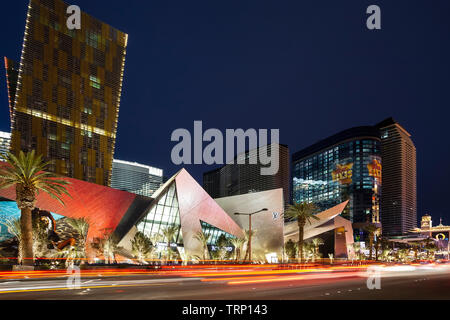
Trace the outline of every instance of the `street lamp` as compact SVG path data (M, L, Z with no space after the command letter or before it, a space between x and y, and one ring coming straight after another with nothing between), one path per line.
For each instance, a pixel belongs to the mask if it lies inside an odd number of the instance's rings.
M264 211L268 211L267 207L262 209L251 213L243 213L235 212L234 215L245 215L249 217L249 241L248 245L249 257L249 261L251 264L252 259L251 258L251 238L252 240L251 219L252 215Z

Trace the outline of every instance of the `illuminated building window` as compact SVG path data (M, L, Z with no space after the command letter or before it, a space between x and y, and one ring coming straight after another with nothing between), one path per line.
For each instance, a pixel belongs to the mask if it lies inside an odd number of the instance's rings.
M81 130L81 134L82 136L86 136L90 138L92 137L92 132L87 130Z
M70 144L66 143L61 143L61 148L66 150L70 150Z
M101 87L100 83L100 79L98 79L98 78L94 76L90 76L90 86L96 88L96 89L100 89Z

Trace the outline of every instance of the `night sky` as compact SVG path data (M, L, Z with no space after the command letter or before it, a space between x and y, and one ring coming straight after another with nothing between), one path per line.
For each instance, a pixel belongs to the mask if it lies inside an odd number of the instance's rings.
M80 6L82 10L129 34L115 158L161 167L168 177L181 168L172 164L169 154L175 143L170 141L171 132L177 128L193 129L193 120L202 120L204 129L255 128L280 129L280 142L289 145L291 154L319 140L349 127L375 124L391 115L410 132L417 148L418 170L418 217L430 212L436 225L442 215L445 224L450 224L448 205L450 173L449 122L450 90L450 4L449 0L393 1L332 0L328 1L202 1L74 0L69 2ZM0 25L1 54L19 61L24 31L28 0L2 2ZM10 130L5 73L0 71L0 130ZM371 31L366 28L366 7L374 3L381 7L382 30ZM185 168L201 183L203 172L215 168L207 165L192 165Z

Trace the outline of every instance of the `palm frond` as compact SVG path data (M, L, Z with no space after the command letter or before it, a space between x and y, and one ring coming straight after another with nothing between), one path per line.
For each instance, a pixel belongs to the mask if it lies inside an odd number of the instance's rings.
M74 218L66 218L66 222L84 239L86 236L88 232L89 226L89 224L87 220L83 218L76 219Z
M289 218L296 219L305 219L303 220L310 222L312 218L313 219L315 220L319 220L319 219L315 214L318 210L317 206L311 203L297 203L289 206L285 212L284 215Z

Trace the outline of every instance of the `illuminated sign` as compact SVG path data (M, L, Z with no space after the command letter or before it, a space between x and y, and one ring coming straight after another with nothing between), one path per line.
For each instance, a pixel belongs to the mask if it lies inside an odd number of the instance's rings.
M442 233L440 233L436 235L436 239L439 240L445 240L446 238L446 236Z
M332 180L335 181L339 182L341 184L348 184L352 182L352 173L353 163L343 164L338 164L336 165L336 169L331 173L332 175Z
M380 161L376 159L373 159L372 162L367 165L369 176L371 176L378 180L380 182L381 182L382 176L382 167Z

